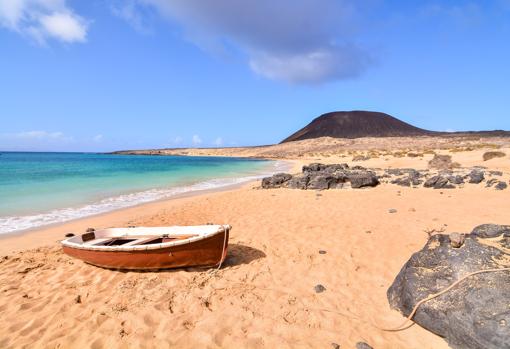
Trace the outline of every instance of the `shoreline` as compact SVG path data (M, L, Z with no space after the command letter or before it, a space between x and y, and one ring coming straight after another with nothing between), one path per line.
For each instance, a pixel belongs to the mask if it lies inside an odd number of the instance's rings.
M102 215L151 203L191 196L202 195L216 191L229 190L240 187L248 183L260 180L263 176L269 176L279 171L286 171L292 169L294 165L292 161L284 160L272 160L272 164L262 171L260 173L238 177L222 177L218 178L212 177L209 179L185 185L178 185L173 187L161 188L160 190L168 191L168 194L162 194L162 197L123 206L94 213L63 220L21 229L10 231L0 233L0 241L11 236L28 233L39 230L49 228L83 219ZM67 207L55 209L48 212L18 216L12 216L20 219L48 215L56 212L70 210L77 212L82 209L92 206L101 205L102 201L132 195L139 195L154 190L153 188L142 192L127 193L80 206L74 207ZM202 189L201 186L212 183L210 182L215 182L218 184L210 188L206 188ZM232 183L227 182L232 181Z
M234 183L207 189L192 190L167 197L140 203L130 206L115 209L65 221L38 226L32 228L0 234L0 254L17 252L29 248L25 245L22 245L22 240L31 238L33 236L35 239L41 235L48 236L53 234L49 232L65 230L68 225L70 230L77 226L85 226L87 222L103 221L107 221L113 216L122 216L131 211L142 209L155 205L164 205L172 201L190 198L194 198L216 193L235 191L244 187L248 188L259 182L261 178L257 179L250 179L238 183ZM275 173L281 170L284 166L287 171L295 171L300 165L297 161L287 160L276 160L283 163ZM45 241L37 244L30 244L32 248L46 245L52 241L44 238ZM269 174L262 174L254 177L261 177ZM231 179L243 178L245 177L234 177ZM20 246L15 249L11 246Z

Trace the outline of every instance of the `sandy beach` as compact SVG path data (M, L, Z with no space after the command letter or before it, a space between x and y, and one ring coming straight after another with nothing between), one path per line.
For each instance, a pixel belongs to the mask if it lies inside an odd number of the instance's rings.
M115 348L197 347L214 348L332 348L335 342L343 348L353 348L357 342L365 342L376 348L448 348L445 340L416 325L401 332L387 332L375 328L397 326L404 318L388 306L386 291L407 259L424 245L430 232L467 232L481 223L508 223L508 190L498 191L480 186L466 184L462 189L440 190L382 185L375 188L318 191L285 189L263 190L257 181L238 188L151 203L21 234L4 237L0 240L0 280L2 324L0 328L0 347L5 348ZM101 269L70 258L62 253L58 242L69 232L82 232L89 227L185 225L199 225L210 222L233 225L227 261L219 271L193 268L156 272L129 272ZM360 163L333 156L293 161L293 172L299 172L300 166L313 160L386 168L408 167L425 168L432 155L420 157L378 157ZM453 153L453 160L464 166L482 166L503 172L507 182L510 169L508 156L483 162L482 155L487 149ZM326 290L317 294L314 288L318 284Z

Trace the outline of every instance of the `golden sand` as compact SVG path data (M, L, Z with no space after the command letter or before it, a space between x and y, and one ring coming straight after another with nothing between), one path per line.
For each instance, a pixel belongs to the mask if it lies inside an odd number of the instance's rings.
M372 323L390 327L401 323L404 317L389 308L386 291L407 259L425 244L428 231L465 232L482 223L508 224L510 189L499 191L479 185L466 184L465 188L448 190L416 189L385 185L369 189L347 189L316 192L286 189L260 190L257 182L239 188L147 204L19 235L8 236L0 240L0 348L38 347L47 348L198 348L332 348L332 342L352 349L358 341L364 341L376 348L447 348L446 341L416 325L402 332L385 332L373 327ZM91 266L62 254L58 242L68 232L82 232L88 227L185 225L204 224L210 222L233 225L227 261L220 271L193 268L158 272L132 272L112 271ZM507 182L510 165L509 156L482 162L483 150L453 153L453 160L464 166L481 165L505 171ZM387 156L356 163L364 166L425 168L430 155L420 158ZM319 284L325 286L325 292L316 293L314 287ZM333 157L320 160L334 162L342 159ZM307 161L296 162L296 168Z

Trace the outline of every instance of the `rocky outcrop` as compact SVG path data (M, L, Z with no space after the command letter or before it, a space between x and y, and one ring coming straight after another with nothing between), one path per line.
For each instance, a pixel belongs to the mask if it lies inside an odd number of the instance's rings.
M261 187L267 189L284 187L294 189L313 189L317 190L334 189L339 189L349 185L353 188L373 187L378 185L379 181L376 173L359 166L351 168L346 164L335 164L327 165L315 163L303 167L302 174L293 176L289 174L277 174L271 177L263 178Z
M417 302L444 289L467 274L481 270L510 267L510 226L487 224L475 228L470 234L433 235L422 250L414 254L404 266L389 289L387 295L391 307L400 311L404 316L408 316ZM467 278L447 292L421 305L412 319L416 323L446 339L450 346L454 348L483 349L510 349L510 271L505 271L476 274Z
M281 187L284 183L288 182L292 177L290 174L283 173L279 173L269 177L263 178L262 181L262 187L267 189L270 188L277 188Z
M484 183L485 187L497 190L504 190L508 188L507 179L501 177L509 175L500 171L489 171L482 167L451 169L445 169L437 171L431 170L418 170L411 168L382 169L378 168L368 169L359 165L350 167L346 164L330 164L312 163L302 167L302 173L294 175L282 173L262 179L262 187L267 189L284 187L295 189L309 189L322 190L329 189L374 187L381 183L388 183L400 186L415 188L421 186L436 189L451 189Z

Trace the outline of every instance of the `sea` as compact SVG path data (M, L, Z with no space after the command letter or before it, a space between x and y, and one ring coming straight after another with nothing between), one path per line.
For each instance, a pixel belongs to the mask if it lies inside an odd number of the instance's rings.
M121 155L86 153L23 152L0 152L0 234L10 233L67 221L184 194L198 191L225 187L261 178L275 172L283 170L286 166L284 162L240 158L169 156Z

